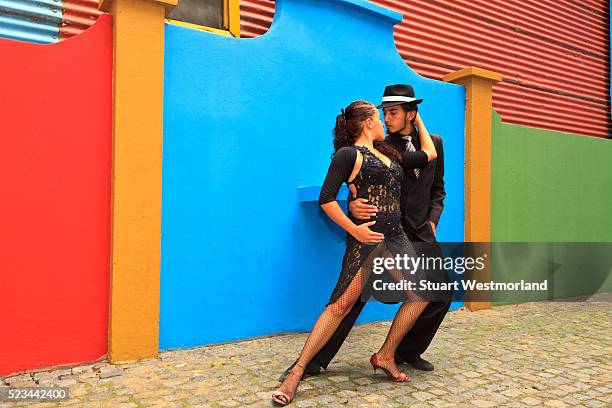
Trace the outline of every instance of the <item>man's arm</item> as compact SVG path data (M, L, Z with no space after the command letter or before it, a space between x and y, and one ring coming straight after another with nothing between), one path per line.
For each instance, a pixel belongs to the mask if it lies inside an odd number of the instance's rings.
M436 168L430 194L430 202L428 218L431 221L437 226L444 207L443 203L446 196L444 181L444 155L442 141L441 137L437 135L432 135L432 138L436 147L437 155Z

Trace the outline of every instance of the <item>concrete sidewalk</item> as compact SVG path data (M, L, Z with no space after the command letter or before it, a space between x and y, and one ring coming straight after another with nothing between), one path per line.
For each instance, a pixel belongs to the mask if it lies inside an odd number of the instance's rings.
M383 407L398 406L425 407L562 406L612 407L612 304L606 294L598 302L548 302L503 306L474 313L462 310L450 312L425 357L436 365L435 372L420 372L404 366L413 381L402 384L391 383L382 373L374 375L368 357L379 348L389 327L389 322L365 324L355 328L327 372L319 377L303 380L292 407ZM164 352L155 360L117 366L101 363L0 379L0 384L18 386L64 385L70 387L71 399L61 403L0 403L0 407L24 406L41 407L215 407L272 406L270 394L279 385L275 378L297 357L307 334L291 334L181 351Z

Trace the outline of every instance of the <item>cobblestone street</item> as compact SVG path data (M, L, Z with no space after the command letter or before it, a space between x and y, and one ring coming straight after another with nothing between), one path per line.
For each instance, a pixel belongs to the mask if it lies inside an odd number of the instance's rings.
M412 382L401 384L392 383L381 373L373 374L368 357L379 348L390 322L359 325L353 330L336 359L322 376L303 380L293 405L297 407L381 406L442 407L450 406L483 407L565 406L612 407L612 349L611 332L612 302L547 302L502 306L474 313L463 310L450 312L425 357L435 365L435 372L421 372L402 366L412 378ZM1 408L26 405L36 407L58 406L83 407L210 407L271 406L270 393L278 386L277 377L296 357L307 334L291 334L194 349L161 353L159 359L118 366L101 363L0 379L4 386L69 386L70 400L59 403L0 403Z

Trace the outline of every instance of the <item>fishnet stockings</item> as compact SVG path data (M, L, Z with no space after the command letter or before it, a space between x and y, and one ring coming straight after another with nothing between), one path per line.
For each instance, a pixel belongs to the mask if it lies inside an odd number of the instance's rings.
M289 375L278 390L291 396L291 400L304 373L304 369L329 340L343 319L349 312L361 294L364 279L360 270L342 295L334 303L328 304L315 323L311 332L308 337L298 360L295 366L292 370L293 375Z
M395 363L394 358L397 349L400 343L414 324L427 305L427 301L418 301L414 302L410 301L402 304L395 316L387 336L382 346L377 354L384 359L386 358L389 360L379 361L380 366L386 368L393 376L398 376L400 372Z
M364 281L363 271L360 270L345 291L336 302L329 304L320 315L307 339L299 358L296 364L278 390L288 395L292 399L307 366L320 350L324 347L338 327L342 320L350 311L362 292ZM395 355L395 352L401 341L413 325L426 306L427 302L418 301L403 304L399 309L394 319L386 339L378 354L382 357ZM396 375L400 373L392 359L379 364L389 370L392 374Z
M398 310L385 340L377 354L380 356L379 365L387 369L393 376L398 376L400 372L395 363L394 359L397 348L408 332L412 327L427 305L428 301L423 301L415 294L407 291L406 296L407 299ZM386 270L398 283L403 277L402 271L394 268ZM389 252L385 252L385 257L393 257Z

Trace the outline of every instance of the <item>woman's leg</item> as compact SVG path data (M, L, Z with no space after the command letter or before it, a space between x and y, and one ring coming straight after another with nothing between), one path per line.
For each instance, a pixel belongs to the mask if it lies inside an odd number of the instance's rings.
M428 301L409 301L402 304L397 313L393 321L388 334L381 348L377 353L381 359L379 361L380 365L388 370L392 375L397 376L401 374L395 363L394 359L395 353L400 343L414 324L427 305Z
M339 297L337 301L327 306L317 320L312 330L307 339L302 351L296 364L292 370L293 375L290 373L277 391L287 394L291 400L303 374L304 369L329 340L338 327L340 323L349 312L359 297L361 293L363 281L362 273L360 270L343 294Z

